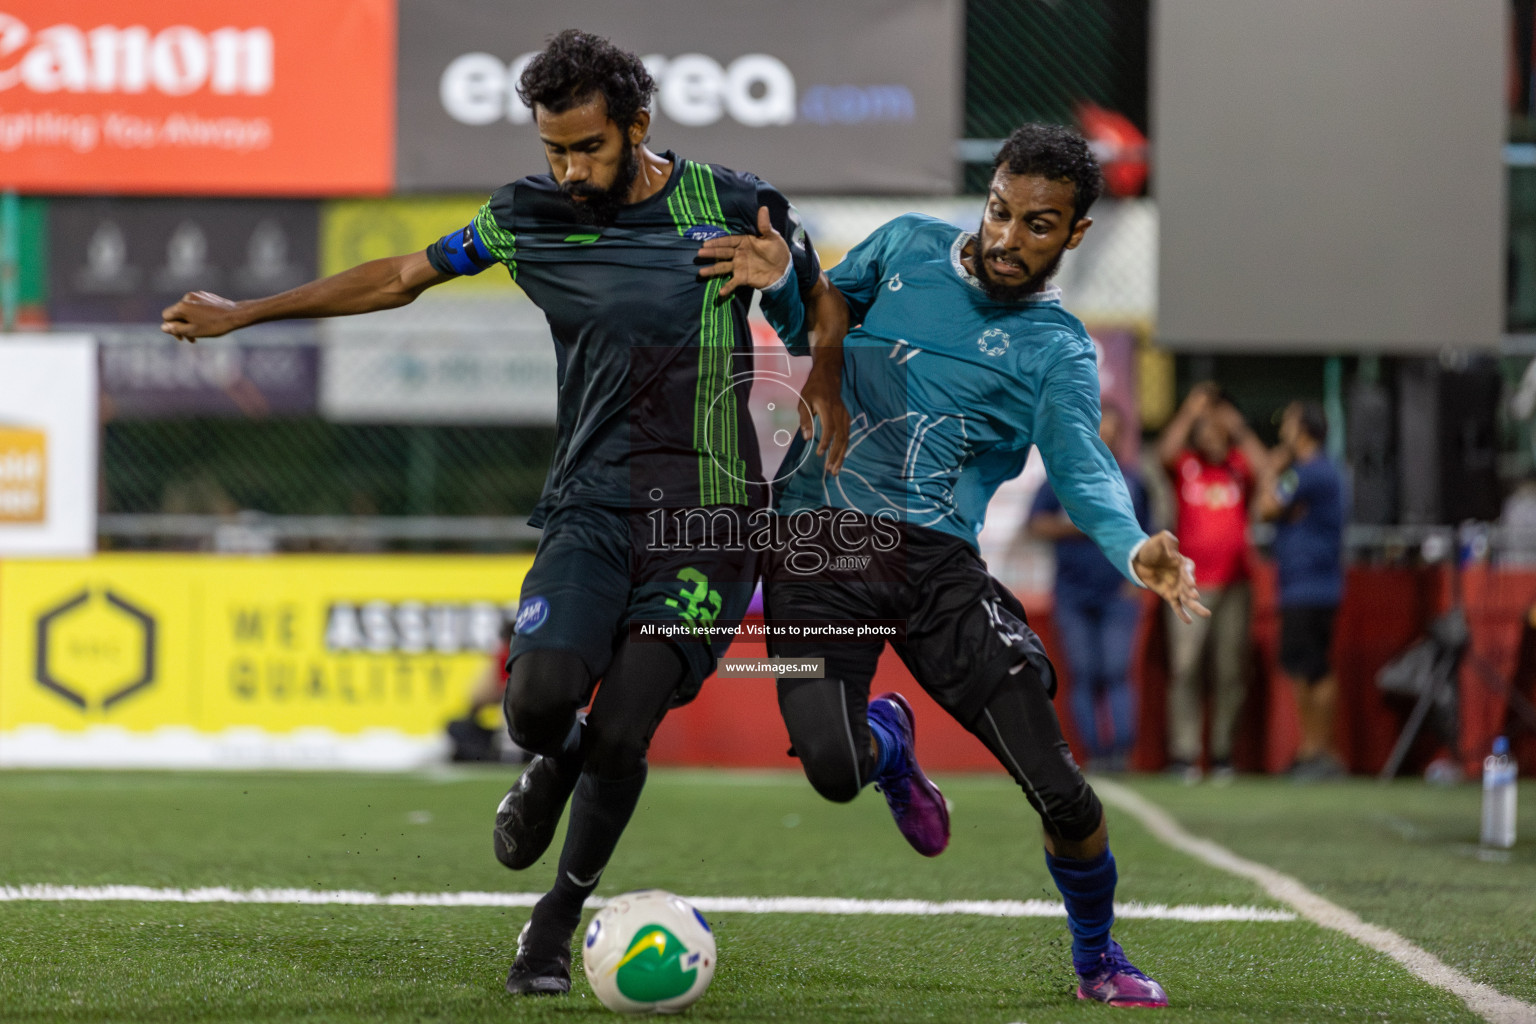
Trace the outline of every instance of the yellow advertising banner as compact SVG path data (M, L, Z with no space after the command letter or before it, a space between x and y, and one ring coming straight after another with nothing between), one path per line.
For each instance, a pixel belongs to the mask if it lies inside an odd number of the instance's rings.
M320 268L322 275L334 274L370 260L422 251L439 239L466 226L489 198L489 194L439 197L342 200L328 201L321 206L320 241ZM442 287L461 290L493 291L523 297L505 269L494 267L483 273L456 281Z
M106 555L87 560L0 562L0 735L36 725L67 734L109 726L135 733L179 727L205 734L250 728L276 734L317 727L342 736L380 730L418 737L438 735L446 721L463 712L467 695L498 645L501 628L515 619L517 596L532 556L292 556L261 559L174 555Z

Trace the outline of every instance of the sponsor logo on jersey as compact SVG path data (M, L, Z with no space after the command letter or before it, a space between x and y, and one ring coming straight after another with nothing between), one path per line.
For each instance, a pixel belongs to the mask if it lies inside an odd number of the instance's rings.
M543 625L548 619L550 610L548 601L543 596L536 596L525 601L520 605L515 624L515 632L520 635L533 633Z
M993 328L984 333L978 340L979 351L990 357L997 357L1007 352L1011 339L1008 333L999 328Z
M891 278L887 286L890 291L895 292L901 290L904 286L898 273Z
M728 232L723 228L713 225L694 225L685 232L683 236L693 241L702 242L714 238L727 236Z
M722 608L722 599L718 591L710 588L707 576L692 567L677 572L677 579L686 584L677 591L678 597L666 599L665 604L677 612L679 619L693 627L706 629L714 624Z

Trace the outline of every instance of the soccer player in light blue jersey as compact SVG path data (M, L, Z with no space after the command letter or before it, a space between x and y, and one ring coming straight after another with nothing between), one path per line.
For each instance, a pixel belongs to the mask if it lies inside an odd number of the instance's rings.
M1184 618L1203 613L1190 564L1169 532L1150 538L1140 529L1116 460L1099 438L1100 392L1093 341L1049 282L1065 251L1078 246L1092 222L1085 214L1101 191L1101 173L1082 137L1062 127L1026 124L999 151L981 226L974 234L925 216L905 215L879 228L828 275L849 305L851 330L844 340L842 396L852 422L840 473L802 441L789 451L776 506L794 542L765 558L765 612L770 624L892 622L900 633L890 641L921 686L998 757L1043 820L1047 864L1067 906L1080 997L1120 1006L1165 1006L1163 988L1132 965L1110 935L1116 874L1102 806L1071 757L1054 711L1055 671L1016 597L988 573L975 545L988 502L1001 483L1022 471L1031 446L1040 448L1051 483L1072 522L1096 542L1127 579L1157 592ZM773 654L796 659L825 658L825 678L779 680L779 703L795 749L813 786L828 799L847 802L872 781L882 790L905 837L920 853L936 856L949 842L949 820L943 797L914 761L912 711L900 694L867 695L884 639L769 643ZM706 243L701 253L741 284L772 280L788 263L765 239L738 236Z

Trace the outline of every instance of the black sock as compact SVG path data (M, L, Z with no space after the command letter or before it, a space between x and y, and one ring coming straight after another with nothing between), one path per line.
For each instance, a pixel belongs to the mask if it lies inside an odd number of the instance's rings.
M536 928L560 928L568 934L574 932L585 900L593 891L637 805L647 774L643 766L635 775L620 780L603 780L588 772L582 772L573 795L567 832L559 861L557 878L553 887L536 905L533 916Z

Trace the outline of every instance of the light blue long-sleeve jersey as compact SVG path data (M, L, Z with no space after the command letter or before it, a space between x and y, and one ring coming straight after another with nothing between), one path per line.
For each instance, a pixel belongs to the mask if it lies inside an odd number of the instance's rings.
M849 302L853 329L845 339L842 396L851 417L849 449L840 475L829 475L812 445L792 445L784 468L803 463L779 485L780 512L827 506L879 513L976 542L988 503L1000 485L1023 471L1031 445L1040 447L1050 481L1068 515L1132 582L1131 557L1145 539L1115 459L1099 438L1100 394L1095 346L1081 322L1061 307L1059 291L1052 287L1027 301L1007 303L990 300L960 260L970 235L941 220L911 213L885 224L848 254L828 275Z

